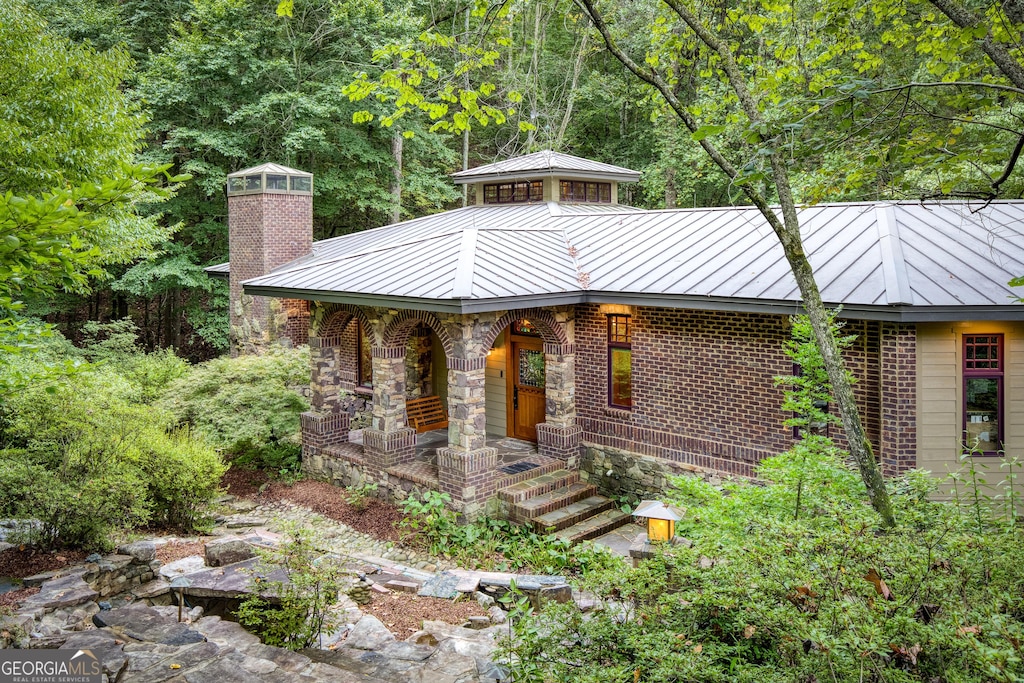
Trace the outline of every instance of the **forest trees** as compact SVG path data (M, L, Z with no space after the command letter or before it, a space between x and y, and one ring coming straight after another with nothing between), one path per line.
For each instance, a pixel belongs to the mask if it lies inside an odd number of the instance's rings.
M132 163L145 117L121 89L131 63L118 48L103 52L48 34L41 19L21 2L6 0L0 4L0 106L4 123L0 130L0 333L7 337L6 350L16 349L25 339L17 339L23 298L48 296L59 290L85 291L91 278L106 276L105 268L151 254L155 245L171 233L155 216L141 218L134 209L140 201L155 202L169 194L155 185L163 168Z

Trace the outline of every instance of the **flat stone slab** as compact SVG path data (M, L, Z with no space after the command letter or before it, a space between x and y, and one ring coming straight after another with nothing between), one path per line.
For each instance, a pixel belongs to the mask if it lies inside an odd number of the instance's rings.
M20 611L30 611L40 609L47 611L76 606L98 599L99 594L88 585L84 580L81 572L75 572L66 576L50 579L42 583L40 587L40 592L25 599L22 603Z
M197 555L193 555L167 564L162 566L159 571L159 575L164 578L170 580L178 576L192 574L207 569L203 556Z
M225 525L227 529L232 529L245 528L262 526L266 524L267 520L263 518L244 516L239 516L237 517L229 517Z
M433 597L445 599L452 599L459 596L460 593L457 587L463 578L450 571L443 571L424 582L417 594L422 597Z
M109 627L135 640L168 645L183 645L206 641L205 637L185 624L172 621L151 607L139 604L100 612L93 616L93 623L100 628Z
M397 580L390 580L384 584L386 588L399 592L416 593L419 591L420 585L414 582Z
M158 578L134 588L131 592L135 599L150 599L162 596L170 592L170 586L169 582L162 578Z

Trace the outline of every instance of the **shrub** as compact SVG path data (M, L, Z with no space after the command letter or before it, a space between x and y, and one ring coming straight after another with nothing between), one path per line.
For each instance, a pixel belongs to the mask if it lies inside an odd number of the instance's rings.
M299 415L308 408L308 401L294 388L308 384L309 356L307 348L289 349L274 347L263 355L215 359L194 367L184 376L170 383L156 405L168 410L178 423L189 425L217 447L236 455L246 456L251 464L261 465L277 462L295 463L296 448L273 451L280 444L289 444L299 430Z
M36 518L41 522L28 541L45 546L110 547L112 531L155 521L191 530L200 519L202 508L216 492L224 467L214 449L185 431L167 431L172 421L166 413L132 402L138 388L111 368L101 367L71 375L58 384L32 387L7 399L3 456L0 460L0 509L7 515Z
M315 538L309 530L294 525L285 531L282 542L276 549L260 550L260 561L254 579L260 587L260 592L249 594L240 605L238 616L240 623L257 631L267 644L296 650L313 646L319 639L323 630L334 627L339 608L337 602L340 584L344 571L334 557L324 555L316 549Z

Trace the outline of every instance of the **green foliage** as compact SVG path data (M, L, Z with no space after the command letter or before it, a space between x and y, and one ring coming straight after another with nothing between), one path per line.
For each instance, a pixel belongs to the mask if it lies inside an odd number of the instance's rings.
M110 548L114 531L153 522L189 531L203 525L204 507L217 492L225 468L215 450L184 430L171 430L169 416L139 403L140 388L108 366L101 366L60 378L52 384L32 386L6 399L0 444L4 448L0 464L0 515L39 519L26 541L45 547L64 546Z
M357 486L350 486L346 487L343 497L346 502L358 511L365 510L369 504L369 500L376 495L378 488L378 484L374 483L364 483Z
M263 355L218 358L193 367L188 373L168 385L157 405L169 411L177 423L189 425L217 447L240 455L248 454L254 463L264 463L270 467L293 467L297 457L297 448L284 445L299 432L299 414L308 409L308 402L298 390L308 383L309 348L289 349L274 347Z
M452 502L448 494L428 490L420 497L410 497L400 503L406 516L399 522L405 542L425 548L434 555L450 557L463 566L511 571L532 571L548 573L573 573L580 574L617 564L620 560L596 545L583 543L574 546L565 540L531 531L525 527L501 519L481 518L472 523L460 523L457 514L447 506Z
M694 545L671 546L638 568L594 573L584 578L580 588L604 599L603 608L584 616L573 606L553 606L516 626L515 652L523 672L516 680L634 681L772 681L813 680L964 681L1019 680L1024 673L1020 648L1024 634L1019 587L1024 579L1024 547L1019 527L995 523L986 511L984 530L957 506L928 500L935 484L926 473L913 472L894 482L894 502L902 525L880 534L857 475L831 454L819 454L812 472L794 473L800 457L792 453L765 462L765 486L732 484L722 492L695 478L677 480L673 502L688 508L678 532ZM793 479L804 477L806 514L792 518Z
M333 557L324 555L316 549L315 536L307 529L294 526L285 531L280 545L273 549L259 551L260 560L254 580L260 588L260 592L248 595L242 602L238 612L239 622L259 633L266 644L296 650L315 645L324 630L335 628L333 620L341 615L337 602L343 571L341 564Z

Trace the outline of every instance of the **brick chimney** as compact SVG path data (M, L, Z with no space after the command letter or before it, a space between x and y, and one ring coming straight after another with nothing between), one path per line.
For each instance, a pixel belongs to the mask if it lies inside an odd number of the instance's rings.
M273 269L311 252L312 240L312 174L269 163L229 174L227 180L230 274L230 331L232 355L257 352L267 344L277 341L298 345L308 343L308 302L243 295L242 281L268 274Z

